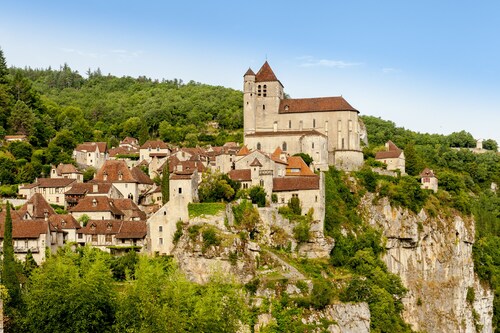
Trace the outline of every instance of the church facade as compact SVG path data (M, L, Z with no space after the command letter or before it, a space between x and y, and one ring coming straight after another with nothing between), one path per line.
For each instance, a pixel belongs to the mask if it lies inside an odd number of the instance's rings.
M346 170L354 170L363 164L363 158L360 143L363 131L361 122L358 118L359 111L354 108L342 97L328 97L295 99L285 98L284 87L275 75L267 60L256 74L250 69L244 74L244 143L249 148L271 153L278 147L288 154L305 153L313 158L314 169L326 170L330 164Z

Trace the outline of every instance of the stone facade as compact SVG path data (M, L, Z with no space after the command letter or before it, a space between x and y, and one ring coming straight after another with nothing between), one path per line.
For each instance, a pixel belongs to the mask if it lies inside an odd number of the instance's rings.
M286 99L282 84L276 77L267 61L256 75L250 68L244 76L244 129L245 143L252 149L261 149L265 151L271 147L267 152L271 152L278 146L282 146L283 150L291 154L300 153L308 153L320 167L325 167L324 163L348 169L356 169L361 165L363 160L360 143L362 131L358 118L359 111L355 109L342 97L311 98L303 99ZM301 138L314 133L318 137L312 140L305 141ZM326 140L319 139L319 135L324 135Z

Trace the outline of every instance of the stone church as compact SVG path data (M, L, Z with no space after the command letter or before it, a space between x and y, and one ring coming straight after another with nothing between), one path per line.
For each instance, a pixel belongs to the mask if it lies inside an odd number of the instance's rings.
M348 170L356 169L363 164L363 155L359 144L364 132L364 126L358 118L359 111L354 108L342 97L328 97L293 99L285 97L283 85L277 78L267 61L256 74L250 68L244 75L244 143L250 149L254 149L269 153L274 152L278 146L287 154L304 153L310 155L313 159L314 168L318 170L326 170L330 164Z

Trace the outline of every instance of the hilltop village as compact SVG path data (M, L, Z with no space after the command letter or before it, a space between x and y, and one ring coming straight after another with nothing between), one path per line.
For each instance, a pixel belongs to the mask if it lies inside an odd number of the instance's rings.
M310 217L310 245L301 253L307 257L328 256L334 240L326 240L323 234L325 209L325 184L322 174L331 164L343 170L357 170L363 165L362 140L366 140L367 134L356 110L342 97L331 97L296 99L285 98L283 86L266 61L256 75L250 68L244 75L244 144L228 142L222 146L183 148L158 140L149 140L140 146L136 138L126 137L115 147L108 147L106 142L87 142L77 145L73 152L74 163L53 165L48 178L37 178L32 184L19 185L19 195L26 201L12 211L14 247L17 257L22 260L30 252L38 264L44 261L47 248L54 252L65 244L88 245L119 255L132 250L154 254L171 254L175 247L174 237L179 221L190 224L189 206L200 202L200 185L205 187L211 178L230 182L243 193L238 200L251 199L257 207L256 199L249 195L253 189L261 189L264 196L258 206L267 211L260 216L270 229L274 225L280 208L288 206L294 200L299 203L302 214ZM394 176L405 173L404 152L389 140L384 151L378 152L375 158L385 166L376 171ZM422 171L422 186L437 191L437 179L431 170ZM84 183L82 171L90 166L96 170L93 180ZM23 141L22 136L5 136L8 141ZM293 238L293 223L288 221L289 236ZM65 214L57 213L53 207L62 207ZM217 225L217 218L203 221ZM6 215L3 210L0 222L2 226Z

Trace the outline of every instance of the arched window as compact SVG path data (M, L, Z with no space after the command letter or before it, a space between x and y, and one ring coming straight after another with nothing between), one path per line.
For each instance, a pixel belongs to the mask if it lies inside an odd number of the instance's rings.
M259 141L257 144L257 150L261 150L261 144Z
M263 88L263 97L266 97L267 95L267 85L264 85Z
M287 144L288 143L284 142L283 141L282 148L283 151L287 151Z
M258 94L256 95L261 96L261 85L258 85Z
M264 186L264 182L261 178L260 182L260 186L263 187Z

